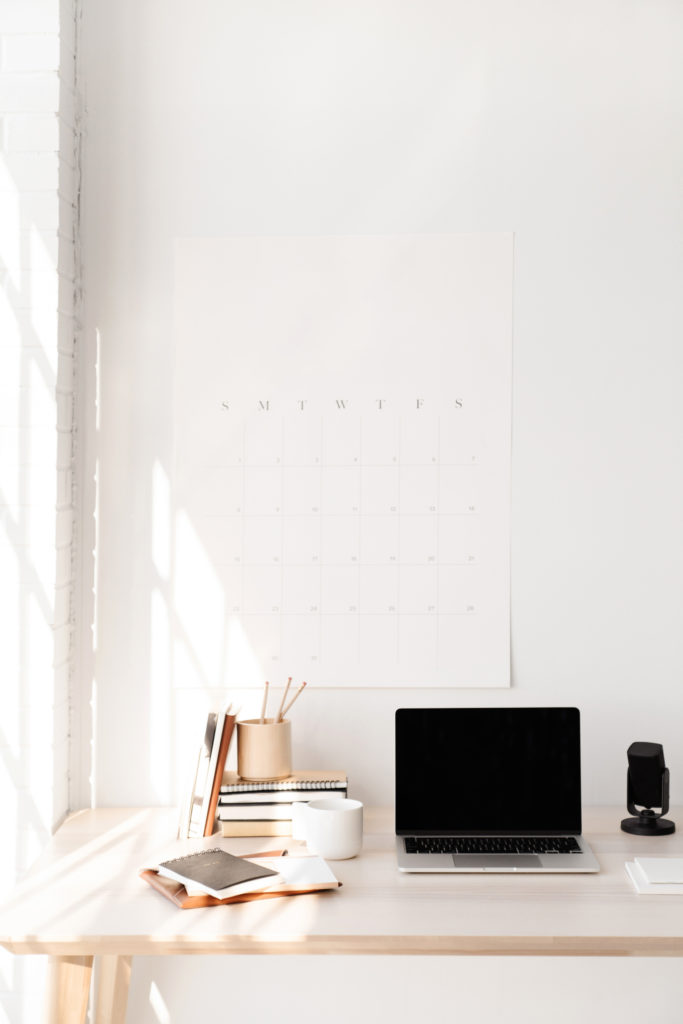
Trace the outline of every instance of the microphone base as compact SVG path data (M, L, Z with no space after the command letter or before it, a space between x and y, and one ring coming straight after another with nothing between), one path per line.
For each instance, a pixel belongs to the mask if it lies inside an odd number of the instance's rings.
M621 821L621 829L628 833L641 836L661 836L671 834L675 832L675 822L664 818L651 818L643 816L626 818Z

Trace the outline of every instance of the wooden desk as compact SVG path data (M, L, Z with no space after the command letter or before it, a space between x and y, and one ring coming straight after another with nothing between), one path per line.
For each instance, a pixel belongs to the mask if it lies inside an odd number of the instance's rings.
M105 809L77 812L59 829L41 858L0 913L0 945L17 954L49 954L51 967L47 1020L65 1024L85 1019L94 956L101 957L96 1019L99 1024L123 1024L133 956L165 954L263 954L683 956L683 901L678 897L636 895L623 864L637 855L683 855L683 833L650 841L620 832L621 808L587 809L583 827L602 867L597 875L405 875L396 870L391 812L366 812L363 854L356 859L331 863L344 887L332 892L182 912L140 880L136 872L173 848L176 811L164 809ZM286 839L225 839L178 842L175 852L203 845L222 845L236 854L285 846ZM669 815L682 824L680 810Z

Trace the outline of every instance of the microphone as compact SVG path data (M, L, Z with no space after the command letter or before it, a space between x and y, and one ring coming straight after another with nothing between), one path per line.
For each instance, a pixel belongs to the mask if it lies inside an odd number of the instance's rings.
M670 834L675 831L675 823L662 817L669 810L669 771L665 764L662 744L646 742L633 742L627 750L628 765L627 778L627 809L634 817L622 819L621 830L635 835L658 836ZM661 808L659 813L654 812L653 807Z

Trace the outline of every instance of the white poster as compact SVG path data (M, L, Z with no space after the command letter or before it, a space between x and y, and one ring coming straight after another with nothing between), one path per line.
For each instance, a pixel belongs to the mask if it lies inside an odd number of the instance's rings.
M508 234L334 237L239 237L178 240L175 270L175 402L176 452L173 492L176 513L176 603L209 625L194 654L209 685L250 685L292 677L320 686L422 686L499 687L509 685L509 544L513 237Z

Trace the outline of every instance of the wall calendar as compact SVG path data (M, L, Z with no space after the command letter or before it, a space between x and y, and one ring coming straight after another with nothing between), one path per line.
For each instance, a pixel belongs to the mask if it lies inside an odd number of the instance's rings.
M204 681L212 685L250 685L293 676L319 686L415 686L498 687L509 685L509 543L513 236L506 234L404 236L191 238L177 240L175 256L175 461L171 493L179 520L176 548L187 535L210 572L213 630L201 643L216 648L205 666ZM178 601L199 606L208 596L176 550Z

